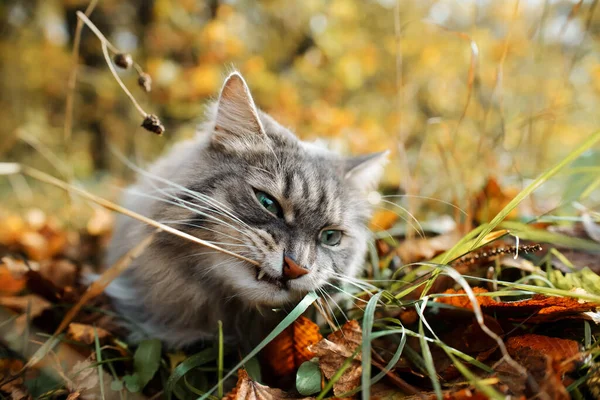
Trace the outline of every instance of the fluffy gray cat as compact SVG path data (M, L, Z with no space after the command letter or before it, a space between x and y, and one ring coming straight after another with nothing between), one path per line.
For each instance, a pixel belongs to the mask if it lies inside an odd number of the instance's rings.
M210 109L208 120L196 138L177 145L146 172L140 171L139 181L127 191L123 201L125 207L258 262L258 266L166 233L159 233L151 245L107 290L117 309L132 321L133 341L148 337L159 338L170 347L181 347L214 337L221 319L227 340L243 345L259 341L285 313L273 309L288 310L309 291L330 288L331 283L338 284L348 277L356 277L364 260L369 233L366 224L371 213L366 194L376 187L385 163L387 152L346 159L324 148L301 141L266 114L256 108L248 88L240 74L232 73L226 80L218 100ZM122 215L117 220L114 234L108 250L107 264L111 265L155 229Z

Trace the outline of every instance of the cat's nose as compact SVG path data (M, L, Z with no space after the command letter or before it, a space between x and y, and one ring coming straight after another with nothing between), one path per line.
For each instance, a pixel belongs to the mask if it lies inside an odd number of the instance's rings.
M283 269L283 278L287 280L295 279L299 277L308 273L309 271L297 264L295 260L288 256L284 256Z

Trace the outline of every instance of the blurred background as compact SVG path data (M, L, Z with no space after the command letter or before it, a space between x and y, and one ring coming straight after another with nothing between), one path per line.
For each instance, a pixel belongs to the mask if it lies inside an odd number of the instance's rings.
M134 175L114 150L143 168L175 142L193 135L207 101L215 97L227 72L236 67L245 77L259 106L306 140L326 140L331 147L349 155L391 149L393 159L387 170L383 191L409 193L405 201L418 218L427 218L430 213L455 213L451 207L432 198L452 203L472 213L481 194L509 198L533 178L556 163L600 126L600 14L596 1L540 0L481 0L477 1L389 0L224 1L212 0L99 1L90 18L114 46L129 54L152 79L152 92L146 93L137 84L138 75L133 69L117 71L145 111L158 115L167 130L160 138L140 127L142 118L113 78L105 62L99 40L87 27L83 29L73 101L73 131L65 130L65 113L77 10L84 10L90 2L77 0L3 0L0 4L0 160L23 162L114 200ZM600 153L590 150L577 162L582 171L552 181L526 204L525 215L539 215L582 193L599 175ZM58 215L65 212L65 198L58 189L17 176L0 179L2 209L38 207ZM600 201L599 192L590 192L587 197L592 203Z

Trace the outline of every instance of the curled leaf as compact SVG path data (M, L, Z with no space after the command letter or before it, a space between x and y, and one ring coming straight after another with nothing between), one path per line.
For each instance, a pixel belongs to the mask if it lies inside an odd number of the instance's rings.
M238 381L235 388L222 399L225 400L277 400L281 399L300 400L308 400L313 398L305 397L301 398L278 389L270 388L254 381L250 378L245 370L241 369L238 372Z

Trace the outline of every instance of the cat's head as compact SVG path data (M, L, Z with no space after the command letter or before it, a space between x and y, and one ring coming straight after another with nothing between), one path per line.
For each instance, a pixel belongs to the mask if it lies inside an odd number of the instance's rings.
M195 225L203 227L193 233L231 251L258 262L259 267L214 251L204 255L212 260L208 265L198 266L198 276L214 280L230 289L231 295L254 305L276 306L297 300L311 290L330 289L328 283L340 284L346 277L355 277L364 260L368 238L367 224L370 212L367 194L376 188L387 158L387 152L346 158L323 148L299 140L291 132L257 109L248 88L240 74L234 72L227 79L211 113L210 122L206 127L208 137L199 169L208 169L192 189L198 196L188 195L187 200L206 208Z

